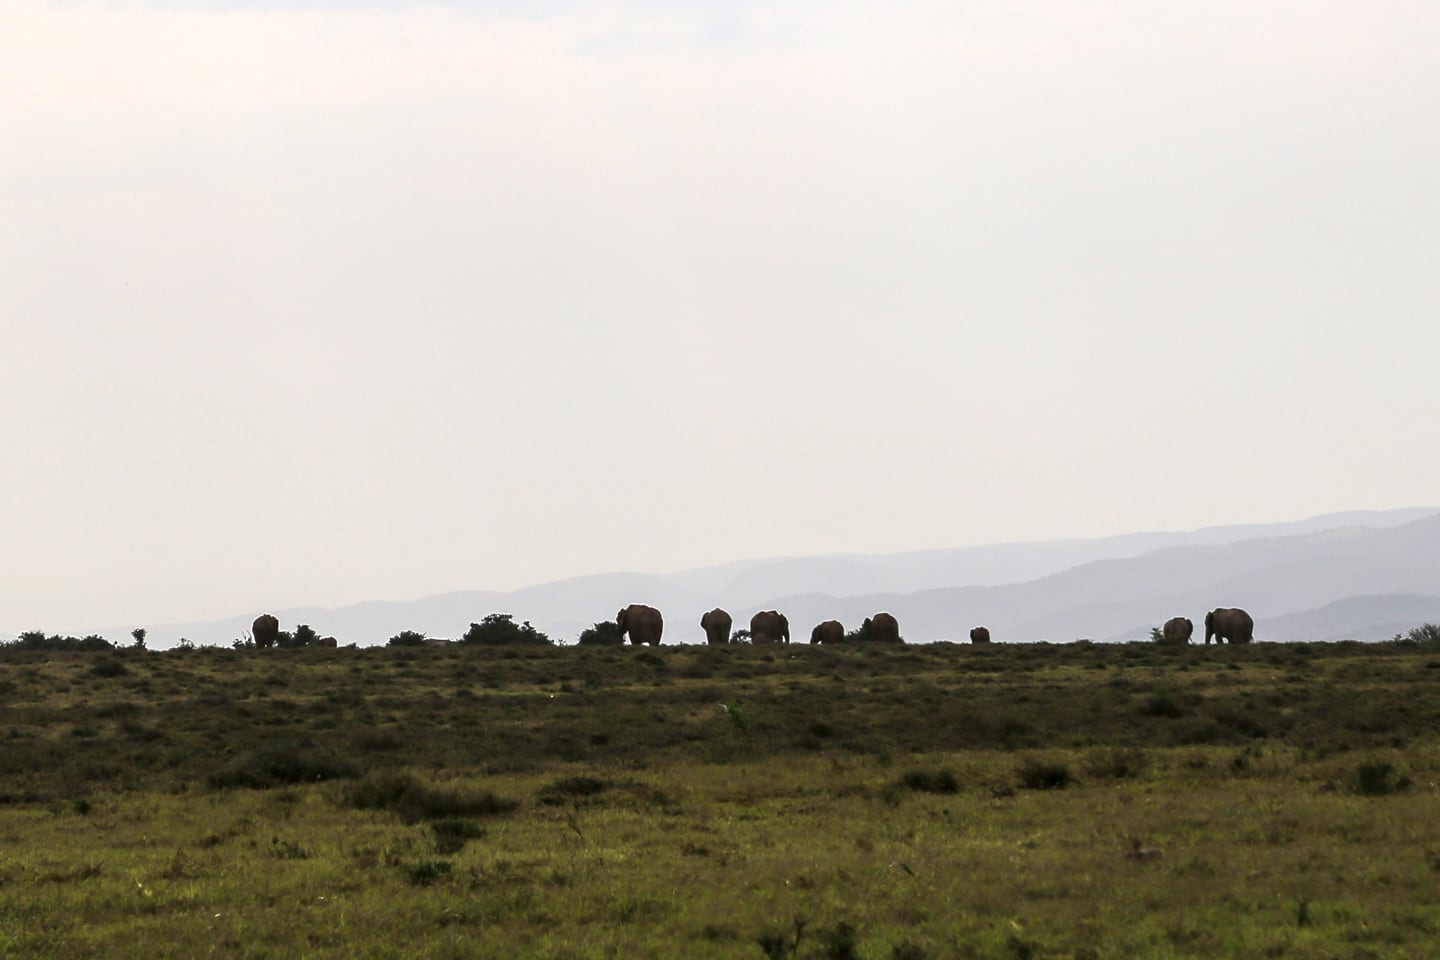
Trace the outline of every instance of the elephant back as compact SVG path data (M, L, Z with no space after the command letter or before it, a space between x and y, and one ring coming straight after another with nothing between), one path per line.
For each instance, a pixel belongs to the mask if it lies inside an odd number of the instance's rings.
M659 646L663 632L663 617L658 609L644 604L631 604L618 612L616 618L618 636L622 643L628 631L632 645L647 644Z
M774 643L788 643L790 638L788 620L785 616L777 611L772 610L758 612L752 616L750 623L751 644Z
M867 619L868 629L864 631L871 641L882 643L897 644L901 642L897 619L888 612L880 612Z
M255 619L252 624L252 635L256 646L262 648L273 647L278 640L279 632L279 621L271 614L262 614Z
M700 624L709 644L721 644L728 643L733 622L731 615L723 609L717 608L708 612L701 617Z

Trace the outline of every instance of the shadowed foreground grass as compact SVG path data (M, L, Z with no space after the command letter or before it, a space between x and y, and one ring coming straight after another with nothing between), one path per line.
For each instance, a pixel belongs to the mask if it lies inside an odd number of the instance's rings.
M1440 760L1440 662L1435 651L1397 645L1256 645L1249 648L1055 647L812 649L218 651L0 658L0 957L863 957L1430 957L1440 922L1440 819L1434 816Z

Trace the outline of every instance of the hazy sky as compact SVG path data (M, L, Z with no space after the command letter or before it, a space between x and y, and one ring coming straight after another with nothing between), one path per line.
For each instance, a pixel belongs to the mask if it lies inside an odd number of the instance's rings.
M0 628L65 632L527 583L594 571L668 570L750 556L882 551L1297 518L1325 511L1434 503L1440 474L1440 8L1430 2L801 2L151 2L0 2L0 452Z

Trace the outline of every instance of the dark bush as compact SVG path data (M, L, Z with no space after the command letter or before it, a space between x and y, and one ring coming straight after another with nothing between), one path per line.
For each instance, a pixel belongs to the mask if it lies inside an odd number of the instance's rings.
M894 946L891 953L891 960L928 960L928 953L922 946L907 941Z
M346 798L349 805L359 809L386 809L410 822L443 818L501 814L512 811L519 805L515 802L501 798L488 791L474 792L428 787L409 775L400 772L368 776L351 787Z
M282 631L277 638L277 645L286 648L298 648L314 646L319 638L315 630L307 624L299 624L293 632Z
M946 794L953 794L959 792L960 786L954 774L946 770L910 770L903 775L900 782L905 787L913 791Z
M429 886L449 875L452 870L452 864L446 860L425 860L405 865L404 871L410 883L415 886Z
M828 738L833 736L835 731L831 724L821 720L813 720L809 725L808 730L811 735L817 738Z
M841 922L836 927L822 932L820 939L824 950L824 955L830 960L859 960L857 931L849 923Z
M618 627L614 621L602 621L595 623L581 633L577 641L578 645L591 646L610 646L621 645L623 641L619 634Z
M553 643L548 636L538 631L527 621L517 626L513 621L513 615L494 613L484 617L480 623L471 623L470 627L462 638L460 642L489 645L513 645L517 644L538 645L549 645Z
M455 817L447 817L431 822L431 829L434 834L437 854L448 855L459 853L469 840L481 838L486 834L484 828L471 820Z
M1148 767L1150 762L1148 755L1140 748L1114 748L1097 754L1091 757L1086 767L1088 773L1097 778L1120 779L1131 779L1141 776Z
M1064 763L1044 761L1032 758L1026 760L1017 771L1019 786L1026 789L1059 789L1068 785L1073 781L1068 767Z
M807 925L805 920L796 917L791 931L772 931L762 934L755 939L768 960L784 960L784 958L795 956Z
M542 789L539 794L540 802L547 805L560 805L568 800L594 797L608 789L609 784L602 780L586 776L573 776L554 781Z
M1263 738L1268 734L1268 730L1263 723L1250 715L1233 710L1220 709L1215 712L1215 721L1221 725L1250 738Z
M387 642L387 646L396 647L417 647L425 645L426 637L424 633L408 630L391 637Z
M374 753L397 750L406 745L406 740L397 732L384 729L361 730L356 736L354 742L355 749L365 753Z
M291 744L282 743L263 746L248 752L207 777L207 782L214 787L240 787L262 789L357 776L359 771L351 762L329 754Z
M111 643L99 635L88 635L82 639L71 636L47 635L42 631L36 630L19 634L16 640L0 646L18 650L98 652L107 652L115 649Z
M291 860L306 860L312 856L311 852L299 844L276 836L272 836L271 847L272 854L276 859Z
M1366 796L1383 796L1403 791L1412 784L1409 777L1399 773L1391 763L1384 761L1373 761L1362 764L1356 771L1353 786L1356 793Z
M1407 638L1417 643L1431 645L1440 645L1440 624L1428 623L1413 629L1407 634Z
M95 676L110 678L129 674L128 668L121 661L108 657L97 659L90 671Z
M1151 695L1144 704L1142 711L1144 715L1169 718L1177 718L1183 715L1183 709L1177 700L1171 695L1167 693L1157 693Z

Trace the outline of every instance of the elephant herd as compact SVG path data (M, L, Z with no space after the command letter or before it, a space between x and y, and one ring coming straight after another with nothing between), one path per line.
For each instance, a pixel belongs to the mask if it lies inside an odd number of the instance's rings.
M632 645L648 644L659 645L663 631L663 617L657 609L643 604L632 604L617 612L616 622L621 643L629 635ZM791 633L788 618L777 610L759 611L750 619L749 630L750 643L757 645L791 643ZM717 607L702 615L699 622L709 644L726 644L732 642L733 617L726 611ZM865 620L861 635L863 639L884 643L902 643L896 619L890 613L878 613ZM817 625L811 632L810 643L834 643L844 641L847 635L842 624L834 620L827 620Z
M1210 644L1213 638L1217 643L1243 644L1252 642L1254 630L1253 618L1245 610L1237 608L1218 608L1206 614L1204 621L1206 630L1205 643ZM1188 644L1194 631L1193 623L1187 618L1177 617L1167 620L1161 629L1161 643L1180 645Z
M659 610L645 604L631 604L619 611L615 619L619 640L622 644L628 635L633 645L659 645L663 632L663 618ZM1254 622L1249 613L1240 608L1216 608L1205 615L1206 645L1213 641L1240 644L1253 642ZM789 621L784 614L771 610L756 613L750 620L749 635L751 644L789 644L791 640ZM896 618L888 612L880 612L864 620L858 636L865 641L888 644L903 643ZM732 643L732 616L722 609L716 608L702 615L700 625L710 645ZM252 629L255 645L263 649L275 646L280 635L278 619L265 613L254 620ZM1165 622L1160 632L1162 643L1182 645L1190 642L1194 629L1192 621L1183 617L1175 617ZM843 623L832 619L817 624L811 631L810 644L834 644L848 639ZM988 628L977 625L969 634L972 644L988 644L992 641ZM316 646L334 648L336 644L334 637L322 637Z
M659 644L663 631L663 617L657 609L643 604L632 604L617 612L616 621L621 643L628 632L632 644ZM759 611L749 621L750 644L790 644L791 634L788 618L777 610ZM888 644L903 644L896 618L888 612L880 612L864 620L858 635L862 641ZM733 617L726 611L717 607L702 615L699 622L709 645L732 643ZM810 644L831 644L845 641L848 637L843 624L836 620L825 620L811 630ZM973 643L990 643L988 628L977 627L970 632Z

